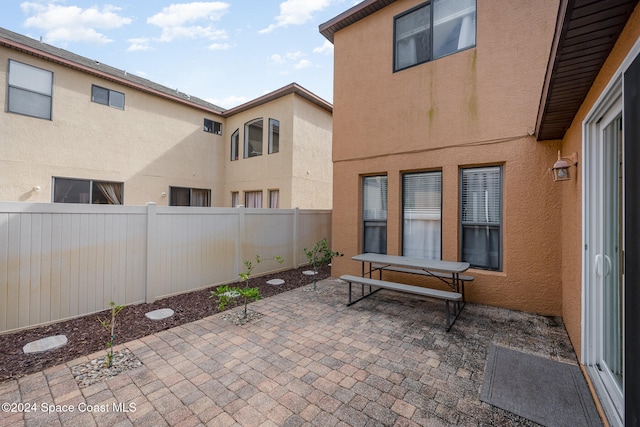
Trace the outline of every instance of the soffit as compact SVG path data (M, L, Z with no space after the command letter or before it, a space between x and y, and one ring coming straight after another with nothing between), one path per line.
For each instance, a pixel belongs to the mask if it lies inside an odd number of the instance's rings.
M536 126L537 140L562 139L573 120L578 110L637 4L639 0L561 0L552 48L539 108Z

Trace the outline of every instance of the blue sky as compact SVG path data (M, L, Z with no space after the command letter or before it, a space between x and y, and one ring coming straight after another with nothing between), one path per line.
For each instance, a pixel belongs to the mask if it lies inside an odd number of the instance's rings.
M252 0L201 1L159 0L3 0L0 16L0 27L38 39L55 46L129 72L227 108L236 106L293 82L297 83L329 102L333 96L333 46L318 32L318 26L348 9L359 1L353 0Z

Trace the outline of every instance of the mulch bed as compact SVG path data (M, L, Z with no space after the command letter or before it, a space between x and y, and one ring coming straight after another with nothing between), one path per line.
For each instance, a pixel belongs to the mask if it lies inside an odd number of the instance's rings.
M45 326L0 335L0 383L9 379L17 378L102 350L106 349L107 334L98 321L97 316L110 318L110 310ZM213 315L219 312L215 299L210 299L210 293L215 287L170 297L148 304L144 303L125 307L116 317L116 345L140 338L151 334ZM304 268L284 271L251 279L251 287L260 287L260 294L265 298L312 283L313 278L302 273ZM24 354L23 347L29 342L53 335L67 335L68 342L63 348L36 354ZM151 320L146 317L145 313L161 308L170 308L175 312L172 317L162 320ZM321 280L330 276L330 266L320 268L317 280ZM284 279L285 283L281 285L267 285L267 281L274 278ZM234 309L239 303L227 305L226 310Z

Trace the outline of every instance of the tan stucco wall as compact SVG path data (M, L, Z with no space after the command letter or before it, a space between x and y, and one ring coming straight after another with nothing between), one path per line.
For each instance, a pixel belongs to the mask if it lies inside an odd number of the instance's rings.
M307 209L321 208L327 209L332 207L331 189L332 185L331 144L332 116L330 112L294 94L290 94L283 97L229 117L224 135L225 141L225 193L224 206L231 206L231 192L239 192L240 202L244 204L244 191L263 191L263 207L268 207L269 190L278 189L280 198L279 208L290 208L297 207ZM263 137L263 155L244 159L244 124L261 116L264 120ZM278 153L268 154L268 123L269 117L280 121L280 144ZM240 140L239 160L230 161L231 147L231 135L239 128Z
M242 204L245 191L263 190L263 207L268 207L269 190L279 190L280 208L331 208L332 169L331 160L332 113L294 94L286 95L266 103L259 103L244 112L225 117L149 94L13 50L0 47L0 93L6 104L8 58L54 72L53 120L46 120L5 112L0 115L0 201L52 202L52 177L114 181L124 183L124 204L139 205L149 202L168 205L170 186L211 189L211 206L231 206L231 191L239 191ZM264 117L263 156L243 159L244 123L258 117ZM91 84L125 93L125 110L121 110L91 102ZM280 120L280 153L268 154L268 118ZM230 140L232 132L240 127L240 160L230 162ZM223 124L223 135L218 135L202 131L204 117ZM41 192L32 191L37 185Z
M582 319L582 190L581 182L582 178L582 165L580 161L577 170L577 180L562 184L562 261L562 288L563 307L562 314L565 325L579 358L581 357ZM614 48L602 68L566 134L562 142L562 152L569 154L573 152L579 153L579 159L583 159L582 152L583 133L582 128L584 120L634 45L640 37L640 7L637 7L627 23Z
M7 86L6 82L8 58L54 72L53 120L44 120L11 113L0 114L0 170L0 201L52 202L52 177L61 177L115 181L124 182L124 204L139 205L151 201L165 206L169 198L160 196L171 186L179 186L211 189L213 206L222 198L223 158L223 137L202 131L204 117L221 122L220 117L150 95L8 49L0 49L0 88L4 92ZM121 110L91 102L91 84L125 93L125 110ZM42 189L39 193L32 192L32 188L38 184Z
M421 2L407 0L396 2L335 34L334 130L333 134L334 188L333 247L347 255L334 261L332 274L360 273L360 265L349 259L362 250L360 185L362 175L388 174L388 254L399 254L401 249L401 172L436 169L443 172L442 257L448 260L459 260L459 170L464 166L503 165L503 268L501 272L471 270L476 279L466 290L471 301L552 315L561 315L561 254L557 246L560 230L560 194L548 168L553 165L559 144L541 144L527 134L533 130L557 15L558 0L539 2L478 2L477 21L477 47L396 73L392 72L393 17Z

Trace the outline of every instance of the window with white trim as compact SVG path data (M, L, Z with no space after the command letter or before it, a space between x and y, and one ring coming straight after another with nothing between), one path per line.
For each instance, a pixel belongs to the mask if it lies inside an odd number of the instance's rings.
M244 129L244 158L248 158L262 155L263 149L263 118L258 118L246 123Z
M91 100L93 102L119 109L124 111L125 97L124 93L119 92L105 88L96 85L92 85L92 95Z
M279 192L278 188L273 190L269 190L269 208L279 208Z
M52 114L53 72L32 66L9 59L8 86L8 93L7 110L10 112L40 118L51 120Z
M403 256L440 260L441 256L442 192L442 172L437 170L432 172L408 173L403 175Z
M363 232L363 252L386 254L387 240L387 175L384 176L367 176L363 177L363 206L362 210Z
M461 251L462 249L461 260L469 262L472 267L500 271L502 267L502 167L489 167L461 169L461 234L462 238Z
M231 136L231 152L230 161L234 161L238 160L239 152L239 129L236 129Z
M275 153L279 153L279 133L280 123L278 120L270 118L269 121L269 129L268 150L269 154Z
M476 40L476 0L433 0L413 8L394 18L394 72L435 59L475 46Z
M53 203L104 204L123 205L123 182L113 182L81 179L59 178L53 177Z

